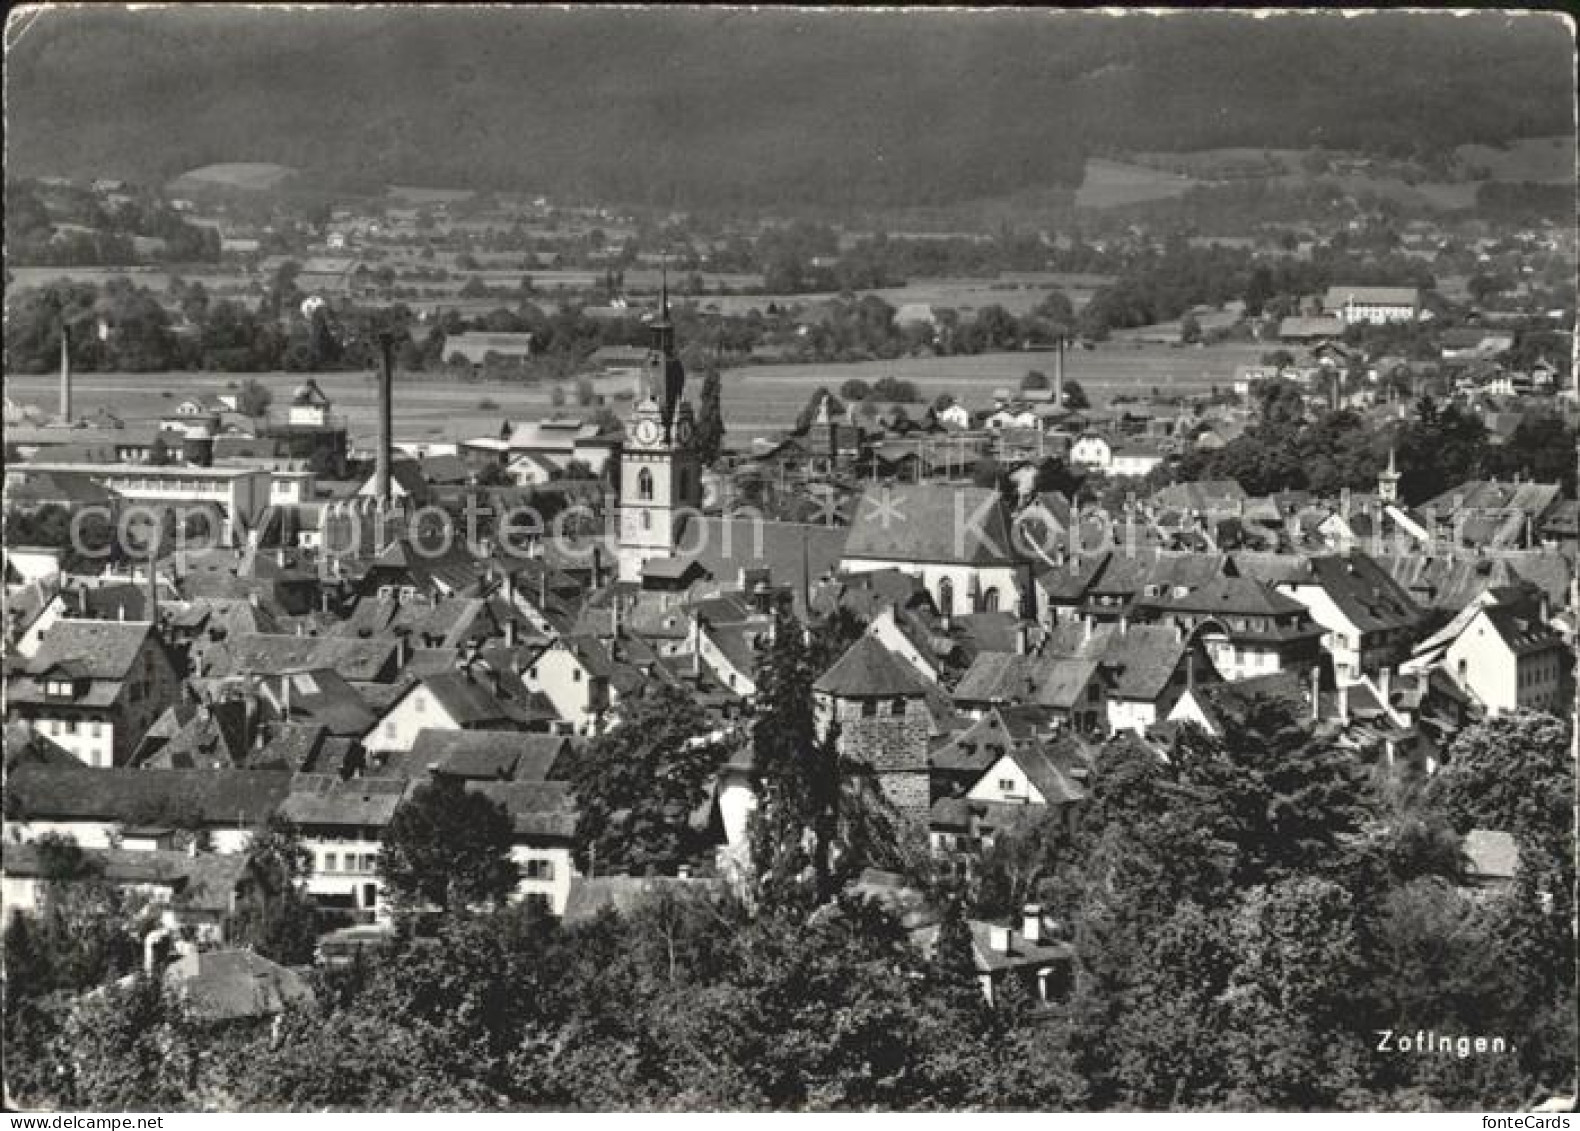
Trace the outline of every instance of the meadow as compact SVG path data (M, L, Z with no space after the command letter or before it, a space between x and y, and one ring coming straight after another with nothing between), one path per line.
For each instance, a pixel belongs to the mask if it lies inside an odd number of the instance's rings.
M1053 356L1046 353L1011 352L958 357L918 358L843 364L792 364L734 368L723 372L723 409L728 429L753 436L787 429L817 387L835 390L852 377L872 383L886 375L912 381L927 402L946 391L973 409L990 406L996 388L1015 389L1028 370L1052 374ZM1165 394L1198 392L1232 383L1236 366L1256 362L1265 347L1255 344L1179 347L1102 343L1092 350L1077 350L1067 354L1066 376L1078 380L1096 405L1123 391L1145 396L1154 386ZM397 440L459 439L497 433L502 420L539 418L558 412L571 415L587 412L573 404L554 410L548 386L490 382L442 382L421 374L397 376L394 411ZM168 413L186 396L220 393L243 376L203 372L159 374L83 373L73 380L77 410L89 414L103 406L129 423L150 421ZM371 372L334 372L312 375L334 403L334 411L349 416L353 439L365 442L375 434L376 388ZM45 409L55 404L56 377L46 374L7 376L7 397ZM281 411L307 374L272 373L255 376L273 391L276 411ZM600 379L592 385L618 415L627 412L631 401L614 399L632 388L629 379ZM693 376L687 391L695 402L701 383Z

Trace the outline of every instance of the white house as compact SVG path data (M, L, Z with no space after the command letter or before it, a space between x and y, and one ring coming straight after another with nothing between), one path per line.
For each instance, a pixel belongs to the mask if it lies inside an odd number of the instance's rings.
M1093 432L1085 432L1075 439L1071 446L1069 460L1072 466L1091 471L1106 473L1110 471L1114 456L1113 447L1105 437Z
M1345 285L1337 285L1329 288L1323 301L1324 309L1336 316L1348 326L1362 323L1381 324L1412 321L1418 317L1420 310L1420 292L1414 287L1376 287Z

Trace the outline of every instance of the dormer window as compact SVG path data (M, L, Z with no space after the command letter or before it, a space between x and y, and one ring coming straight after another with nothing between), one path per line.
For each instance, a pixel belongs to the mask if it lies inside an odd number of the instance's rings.
M69 698L74 696L74 682L68 679L56 677L51 677L45 681L45 694L52 698Z

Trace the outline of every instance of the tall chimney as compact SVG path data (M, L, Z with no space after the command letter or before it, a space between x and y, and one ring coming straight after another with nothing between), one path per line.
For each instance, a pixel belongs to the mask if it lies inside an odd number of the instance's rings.
M1061 333L1057 341L1057 347L1055 355L1055 370L1053 402L1055 409L1061 408L1063 403L1064 373L1064 359L1066 344L1066 337Z
M60 365L59 382L60 414L62 422L69 423L72 418L72 378L70 352L70 330L62 321L61 330Z
M378 415L378 433L376 453L375 497L381 510L387 511L391 501L390 479L392 458L392 401L393 337L387 330L378 335L379 358Z

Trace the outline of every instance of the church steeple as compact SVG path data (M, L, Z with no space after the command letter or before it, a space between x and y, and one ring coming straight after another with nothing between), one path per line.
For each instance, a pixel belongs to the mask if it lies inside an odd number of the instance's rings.
M1378 496L1380 501L1387 504L1393 504L1397 502L1398 496L1398 484L1401 476L1397 469L1395 449L1391 446L1386 470L1380 473L1378 479Z
M667 440L683 395L685 376L684 369L675 348L674 329L670 314L667 286L667 264L662 268L660 306L658 315L650 325L652 337L647 365L646 386L648 394L657 402L662 423Z

